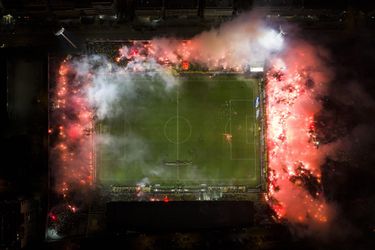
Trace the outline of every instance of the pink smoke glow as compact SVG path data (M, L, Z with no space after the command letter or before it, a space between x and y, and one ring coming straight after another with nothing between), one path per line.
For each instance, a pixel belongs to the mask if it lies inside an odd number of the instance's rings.
M94 172L93 165L93 140L92 136L93 124L93 111L88 102L86 95L85 90L91 83L89 75L85 76L78 76L72 63L66 58L61 64L58 73L54 94L52 97L52 109L50 122L49 135L55 138L52 143L51 153L54 163L54 167L57 171L55 183L57 193L61 194L66 199L72 186L92 185Z
M266 26L260 18L253 14L242 15L235 19L222 24L219 28L206 31L188 40L179 40L172 38L156 38L146 42L134 42L132 46L125 46L119 49L119 57L114 58L117 63L123 60L143 61L147 58L153 58L157 62L164 65L177 65L183 68L188 65L183 62L188 62L195 63L208 68L209 70L242 71L249 65L262 64L272 51L280 51L284 47L284 43L282 35Z
M267 81L266 86L267 100L266 105L267 127L267 137L269 178L267 200L276 213L278 219L284 218L293 223L304 223L323 224L329 221L332 210L325 200L322 192L321 179L321 167L327 154L327 148L320 145L316 138L314 115L323 108L317 98L323 94L329 81L329 72L320 58L319 51L310 45L306 44L299 44L290 48L270 61L270 68L266 75Z

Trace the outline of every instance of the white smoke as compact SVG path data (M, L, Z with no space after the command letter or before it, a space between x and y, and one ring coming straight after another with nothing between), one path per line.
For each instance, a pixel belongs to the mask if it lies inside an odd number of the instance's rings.
M122 135L116 136L105 133L103 134L98 134L96 140L99 147L104 147L115 160L118 167L128 166L135 163L140 163L144 164L147 155L149 150L147 145L142 137L138 135L133 133L129 133L126 135Z
M281 50L284 44L284 40L282 34L267 27L259 17L250 13L247 13L229 22L223 24L218 28L204 32L194 37L185 43L182 43L175 39L158 38L152 40L153 49L152 52L155 58L164 58L173 63L178 63L182 60L199 63L206 66L211 69L229 69L240 70L249 65L258 65L264 63L272 52Z
M138 93L141 87L137 82L140 78L146 78L150 81L156 80L163 85L164 91L169 91L178 85L178 79L172 74L170 69L164 67L157 63L154 59L150 59L138 57L128 63L126 67L121 67L109 61L106 57L99 55L84 57L75 60L73 64L76 70L78 78L89 75L92 81L90 86L86 89L88 99L91 105L95 109L96 119L102 120L108 117L114 117L120 114L126 113L126 107L119 102L129 102L138 97ZM126 50L125 47L121 49Z

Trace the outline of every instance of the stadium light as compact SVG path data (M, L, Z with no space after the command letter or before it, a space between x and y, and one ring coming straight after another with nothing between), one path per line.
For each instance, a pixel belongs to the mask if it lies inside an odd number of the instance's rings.
M69 44L75 48L77 48L76 46L64 33L65 30L63 26L61 29L56 32L55 31L55 36L62 36L65 40L69 42Z
M272 30L265 30L258 39L258 42L265 48L269 50L281 50L283 46L284 41L283 36L284 32L282 31L279 32L279 33L274 30L270 29Z

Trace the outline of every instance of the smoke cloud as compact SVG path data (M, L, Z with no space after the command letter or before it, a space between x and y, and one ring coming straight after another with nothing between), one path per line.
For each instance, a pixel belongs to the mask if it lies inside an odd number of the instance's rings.
M266 61L268 65L267 80L267 137L270 185L267 200L274 210L278 220L286 220L296 228L303 227L307 233L320 231L330 228L328 224L334 220L334 203L327 200L323 186L325 170L320 167L327 164L327 158L340 159L337 149L351 150L351 141L361 140L367 143L363 128L371 125L362 125L353 130L353 134L338 140L321 136L319 128L323 119L317 119L325 108L324 99L329 91L329 85L333 77L332 69L326 65L330 58L325 50L301 40L285 40L282 33L271 29L256 15L247 13L210 31L204 32L185 42L174 38L156 38L147 43L137 42L119 49L119 56L114 64L102 55L87 56L71 60L68 66L76 74L74 82L84 81L88 84L77 84L69 101L70 108L65 108L67 114L78 113L77 109L89 107L93 112L89 115L102 122L108 118L122 116L124 120L137 110L136 102L137 98L142 98L141 92L146 89L149 93L162 96L180 83L172 68L180 67L185 62L202 65L210 70L242 71L248 69L249 65L263 66ZM106 145L118 158L122 162L140 162L147 165L148 145L142 137L136 134L123 135L116 137L104 133L97 137L97 146ZM81 125L89 120L71 119L64 126L70 141L84 137ZM165 176L164 169L156 165L144 176ZM146 86L138 77L157 80L163 85L150 84ZM374 106L372 98L364 98L364 106ZM341 102L357 102L350 97L343 94ZM86 142L82 142L71 151L80 152L80 147L86 147ZM360 99L365 95L353 86L351 92L357 93ZM116 152L120 148L127 151L127 157L121 157L123 152ZM150 183L146 177L138 183ZM68 168L77 168L77 164L73 162ZM83 106L75 105L86 101ZM62 84L56 93L62 90Z
M177 78L173 76L171 70L163 67L153 59L137 57L127 64L126 67L121 67L114 63L109 61L104 55L94 55L74 60L72 64L78 76L89 76L91 84L86 90L88 99L91 106L95 108L95 113L98 119L102 120L107 117L113 117L124 111L124 105L118 105L122 100L126 100L130 102L138 96L139 91L144 86L136 81L141 77L146 78L150 81L154 79L161 79L160 83L164 84L163 87L165 91L169 91L178 84ZM120 50L125 50L125 47Z
M248 13L233 20L223 24L218 28L207 31L200 34L185 42L171 38L156 38L151 41L150 54L158 60L170 62L174 64L179 64L183 61L191 62L206 66L211 70L233 70L237 71L244 70L249 65L258 65L262 66L271 53L282 49L284 45L282 34L275 31L266 26L260 18L254 14Z
M270 60L271 67L267 73L267 138L270 174L269 193L268 200L280 219L287 219L293 226L300 228L303 224L305 230L298 230L299 233L306 233L314 231L320 231L327 228L327 224L334 218L333 209L326 200L322 188L322 174L321 167L330 153L333 149L333 145L323 145L318 139L316 127L316 115L323 109L320 100L326 93L328 86L332 78L331 70L326 66L327 54L322 50L302 41L290 41L289 47Z

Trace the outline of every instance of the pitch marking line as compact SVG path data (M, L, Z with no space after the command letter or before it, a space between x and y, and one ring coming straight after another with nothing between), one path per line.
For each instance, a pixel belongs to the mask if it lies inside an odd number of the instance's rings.
M176 110L177 121L176 130L176 147L176 153L177 163L179 160L179 90L177 85L176 92L176 96L177 100L176 101L177 105ZM178 164L176 170L177 174L177 178L179 181L179 168Z
M231 99L230 101L229 99L230 115L230 134L232 134L232 102L241 102L252 103L251 99ZM254 159L250 157L250 151L249 153L249 157L241 158L234 158L233 155L233 151L232 147L233 141L230 145L230 148L231 160L252 160ZM245 115L245 125L246 123L245 130L245 139L246 145L249 145L247 136L248 136L247 130L248 128L247 123L247 119L248 115ZM250 109L251 105L249 108Z

